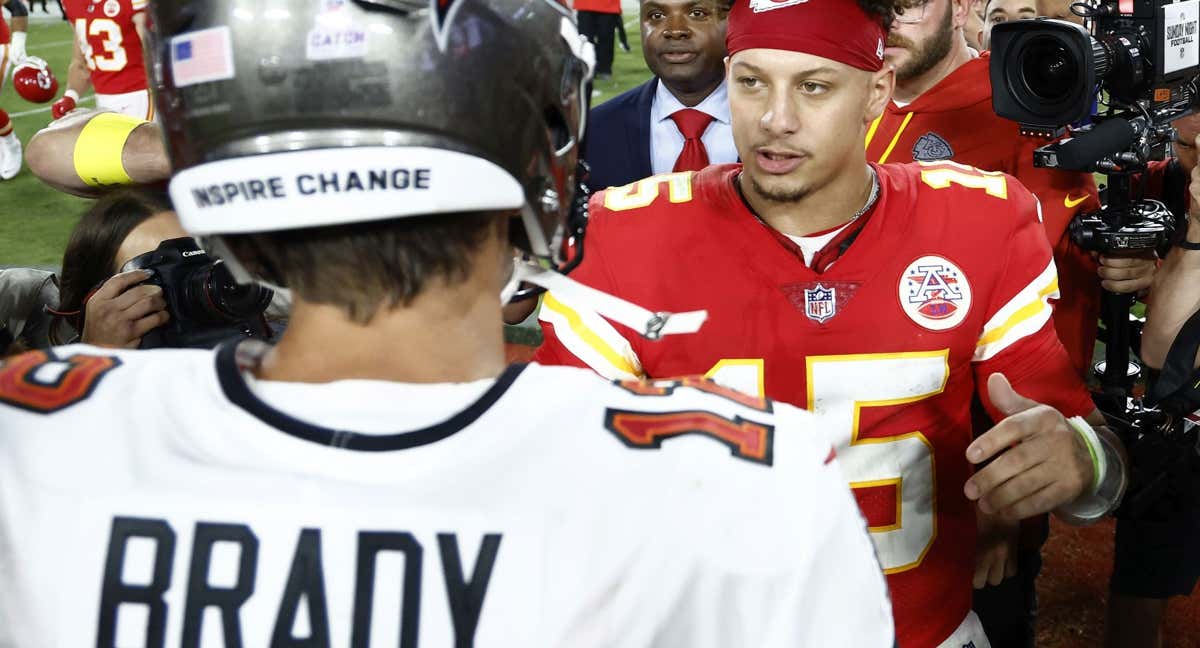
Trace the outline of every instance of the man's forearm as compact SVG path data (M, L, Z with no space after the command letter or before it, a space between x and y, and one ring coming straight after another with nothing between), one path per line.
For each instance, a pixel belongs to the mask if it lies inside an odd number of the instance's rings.
M1173 340L1184 323L1200 306L1200 250L1192 250L1176 247L1170 251L1155 277L1152 291L1153 300L1142 337L1142 357L1150 366L1161 367ZM1189 216L1186 241L1200 245L1200 213Z
M87 67L85 61L72 59L68 69L68 74L67 89L72 91L81 97L88 89L90 85L90 72Z
M25 34L28 30L28 9L21 0L9 0L4 3L4 7L8 9L11 15L9 22L11 29L14 33L20 33Z

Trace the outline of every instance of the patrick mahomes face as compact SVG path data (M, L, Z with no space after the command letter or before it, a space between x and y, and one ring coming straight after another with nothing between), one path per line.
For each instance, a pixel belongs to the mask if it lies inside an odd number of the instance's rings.
M843 171L865 163L863 140L865 126L876 115L867 115L879 106L869 97L873 74L815 55L781 50L751 49L738 52L728 60L728 82L732 124L735 144L744 166L743 173L751 191L763 199L778 202L794 202L823 187Z

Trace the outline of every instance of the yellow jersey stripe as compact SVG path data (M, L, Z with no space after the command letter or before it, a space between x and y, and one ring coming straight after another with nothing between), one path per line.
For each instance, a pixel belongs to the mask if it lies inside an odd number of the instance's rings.
M885 163L890 154L894 148L909 122L915 113L910 112L905 117L893 138L877 162L881 164Z
M552 293L546 293L542 306L560 315L567 323L572 333L620 371L632 375L640 375L641 371L614 349L598 334L586 326L578 312L556 299Z
M865 148L870 146L871 143L879 125L882 121L883 115L874 120L870 126L865 139Z
M1041 290L1034 299L1014 312L1003 324L989 331L985 331L976 346L984 346L995 342L1001 339L1012 329L1024 321L1030 319L1049 307L1045 300L1050 295L1058 291L1058 281L1056 276L1053 281Z

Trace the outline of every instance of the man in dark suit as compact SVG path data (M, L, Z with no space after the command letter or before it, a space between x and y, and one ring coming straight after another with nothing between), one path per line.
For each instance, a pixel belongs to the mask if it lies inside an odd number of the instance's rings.
M724 77L725 35L728 0L642 0L640 7L644 60L656 77L592 109L583 153L592 170L589 184L593 190L623 185L655 174L699 169L706 165L738 161L733 142Z

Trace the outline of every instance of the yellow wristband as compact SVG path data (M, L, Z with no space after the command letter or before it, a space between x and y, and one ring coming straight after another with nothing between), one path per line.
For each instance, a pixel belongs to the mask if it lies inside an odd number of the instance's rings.
M85 125L76 142L74 150L74 161L76 173L83 182L90 186L99 188L107 186L132 184L132 179L124 169L122 155L125 143L132 132L147 121L116 113L101 113L93 118Z

